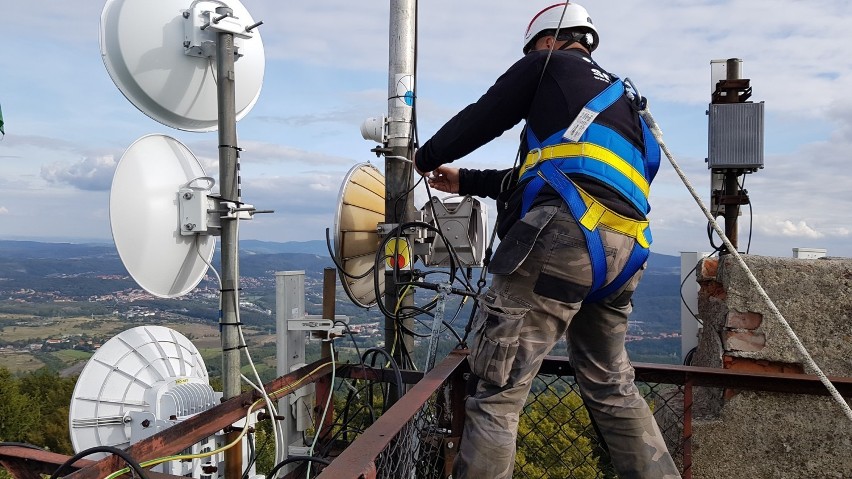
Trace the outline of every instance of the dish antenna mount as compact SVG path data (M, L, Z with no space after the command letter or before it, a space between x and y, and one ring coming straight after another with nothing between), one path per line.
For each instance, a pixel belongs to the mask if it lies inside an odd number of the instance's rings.
M258 99L264 71L263 49L257 27L263 22L255 22L239 0L183 0L107 0L101 18L100 43L106 69L121 92L138 108L153 119L173 128L190 131L218 131L219 159L219 194L213 207L208 209L208 190L192 181L177 185L173 197L173 228L165 234L175 237L213 234L211 230L188 229L187 225L220 223L221 245L221 323L223 355L223 389L225 400L240 395L240 361L238 325L238 220L251 218L258 211L242 202L240 196L236 121L248 113ZM225 454L229 469L240 469L241 459L237 451ZM125 194L114 190L112 196Z

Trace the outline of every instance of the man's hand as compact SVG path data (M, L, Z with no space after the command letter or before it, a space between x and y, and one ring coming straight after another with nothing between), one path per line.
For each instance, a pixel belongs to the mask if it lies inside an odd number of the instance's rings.
M441 166L431 172L427 179L429 186L438 190L449 193L459 193L459 169L445 166Z

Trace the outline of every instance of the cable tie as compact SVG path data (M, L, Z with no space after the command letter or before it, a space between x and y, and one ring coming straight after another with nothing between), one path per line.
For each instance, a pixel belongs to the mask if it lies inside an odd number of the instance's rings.
M227 352L231 351L236 350L247 348L247 345L238 345L238 346L230 348L227 348L223 349L223 352Z

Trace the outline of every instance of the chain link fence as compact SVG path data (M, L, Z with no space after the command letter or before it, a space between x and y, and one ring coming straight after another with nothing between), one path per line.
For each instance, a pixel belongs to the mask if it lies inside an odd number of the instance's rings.
M424 378L416 387L423 387L425 391L418 400L410 402L417 408L399 408L385 412L383 401L390 385L369 381L360 387L350 379L344 408L337 416L335 425L336 435L343 439L348 431L352 436L343 441L344 453L362 454L368 458L357 465L345 466L336 459L331 463L340 469L327 477L343 478L444 479L450 477L452 461L461 431L461 417L463 405L453 403L464 397L459 391L459 379L466 369L464 364L459 362L445 370L444 376L434 377L431 391ZM560 363L555 374L538 374L520 419L514 477L526 479L568 478L585 479L617 479L605 447L599 438L581 398L570 368ZM682 465L684 420L683 407L683 387L675 384L636 382L655 415L676 463ZM370 462L370 452L363 448L383 440ZM376 389L380 390L366 395L365 390ZM352 415L356 410L361 418L356 420Z
M559 478L594 479L617 479L604 444L600 440L580 396L578 387L572 377L552 374L540 374L536 378L520 419L514 477L528 479ZM655 415L676 463L682 464L683 401L681 388L670 384L636 383Z
M414 416L376 459L377 478L389 479L404 478L440 479L444 478L443 456L441 452L444 439L448 436L449 431L438 425L434 399L430 399Z
M331 465L319 478L325 478L438 479L447 478L463 420L455 410L464 388L459 381L462 370L458 366L464 362L465 354L451 354L403 394L403 377L386 370L378 372L374 369L360 377L356 367L349 378L339 380L335 392L335 420L332 429L332 438L326 451L333 460ZM390 401L395 403L388 407Z
M409 418L375 459L376 478L399 479L403 478L442 479L444 475L442 451L451 432L449 408L446 403L442 388L431 395ZM396 384L364 379L349 378L339 380L335 391L335 419L332 427L333 439L329 444L338 449L345 449L366 430L374 426L379 418L389 412L386 406L394 395ZM333 455L333 449L329 448L325 453Z

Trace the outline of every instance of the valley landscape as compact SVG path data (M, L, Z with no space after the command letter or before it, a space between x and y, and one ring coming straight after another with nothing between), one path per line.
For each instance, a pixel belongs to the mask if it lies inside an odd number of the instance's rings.
M202 353L212 378L217 376L221 350L218 328L218 287L210 273L192 293L179 298L164 299L155 297L142 290L128 274L111 244L48 243L0 240L0 366L17 375L46 368L63 376L75 376L98 347L117 333L139 325L156 324L175 329L191 339ZM323 269L333 266L323 241L280 243L245 241L240 244L241 298L241 319L252 355L266 378L275 377L275 271L305 271L306 314L321 314ZM652 254L645 276L634 298L635 308L631 320L628 349L634 362L680 363L679 312L679 257ZM360 348L383 344L382 315L376 308L364 309L353 305L338 286L336 313L349 316L353 336L337 344L344 351L355 341ZM469 305L459 309L459 302L450 300L446 311L455 313L454 328L462 332L469 314ZM448 350L457 345L452 335L444 334L441 339L441 350ZM318 345L309 345L308 354L318 353Z

